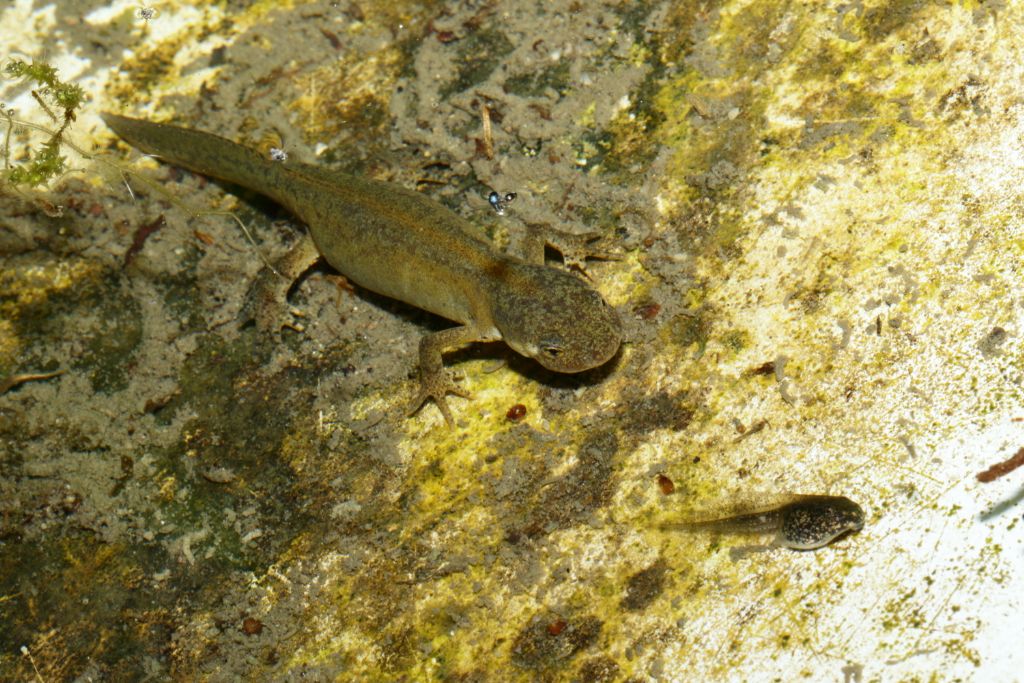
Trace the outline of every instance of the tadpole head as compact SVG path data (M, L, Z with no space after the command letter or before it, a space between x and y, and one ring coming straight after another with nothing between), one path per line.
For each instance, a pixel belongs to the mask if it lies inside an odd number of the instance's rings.
M787 547L799 550L811 550L825 546L841 536L861 530L864 525L864 511L860 506L848 498L840 496L807 496L786 506L782 512L783 516L782 527L779 534L781 543Z

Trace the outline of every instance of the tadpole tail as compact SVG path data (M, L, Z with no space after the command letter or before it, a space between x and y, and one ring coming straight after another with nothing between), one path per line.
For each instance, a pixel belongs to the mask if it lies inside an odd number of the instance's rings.
M262 156L259 152L214 134L182 127L126 117L110 113L102 113L103 120L117 135L134 147L145 153L154 155L172 164L204 175L233 183L267 195L280 202L282 197L273 196L280 169L276 163Z
M779 517L771 511L765 512L741 514L730 517L672 522L668 522L661 525L660 529L695 533L750 534L764 533L776 531L781 523Z

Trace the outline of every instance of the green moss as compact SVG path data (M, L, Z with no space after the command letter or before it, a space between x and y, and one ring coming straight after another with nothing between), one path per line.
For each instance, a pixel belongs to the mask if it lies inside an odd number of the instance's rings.
M889 2L883 2L871 7L866 8L859 23L862 34L874 44L886 40L892 34L908 27L919 25L916 16L922 10L934 8L935 3L930 0L893 0Z
M203 255L202 250L194 243L188 243L183 246L184 252L180 258L179 266L172 271L162 271L153 278L156 286L161 293L167 307L177 319L183 322L184 333L197 332L207 329L203 305L196 297L197 285L196 268ZM249 225L253 225L248 216L244 216L239 218Z
M578 164L581 169L588 171L600 167L610 149L613 142L613 136L610 132L603 130L588 129L583 133L575 144L573 152L576 159L582 162Z
M630 96L630 106L618 113L607 128L608 148L601 161L603 171L624 182L634 179L634 168L642 168L650 164L661 149L659 129L668 118L657 106L657 94L663 82L665 69L661 62L655 62L649 72L640 85Z
M750 334L744 330L735 329L727 331L723 334L720 340L723 346L732 351L737 353L747 347L750 342Z
M647 20L653 10L651 4L644 2L621 2L610 7L611 11L615 13L621 22L619 30L629 34L638 44L649 40L651 36L647 31Z
M133 296L121 286L120 272L95 262L68 258L13 262L8 270L0 275L0 313L11 322L22 347L18 364L22 366L52 368L57 363L86 371L94 390L103 393L119 391L127 386L131 372L134 353L143 338L140 308ZM74 359L54 359L51 340L68 338L72 328L85 351ZM93 316L98 320L83 333L77 329L75 318L84 315Z
M282 456L288 439L294 437L295 421L307 412L312 398L306 391L295 397L290 387L296 384L309 387L320 368L291 368L268 378L254 373L262 354L253 347L254 335L242 335L229 343L214 334L201 335L198 348L190 355L179 374L179 393L159 412L159 419L166 422L185 407L197 415L184 425L180 442L156 453L165 502L154 511L155 517L178 525L183 530L209 529L209 535L202 543L217 549L210 561L213 572L253 568L269 562L310 521L289 503L298 476ZM258 501L261 518L276 520L259 544L244 545L231 520L222 511L248 505L252 494ZM229 485L207 481L200 473L224 467L237 478ZM317 442L305 444L306 449L317 449Z
M698 356L702 355L709 339L714 325L714 321L710 311L705 308L701 308L691 313L682 314L672 319L663 329L667 336L666 342L686 348L696 344Z
M150 97L157 85L170 79L176 68L176 55L182 47L197 39L193 34L183 31L170 38L157 42L144 42L139 44L138 51L125 61L112 77L109 94L112 100L130 102Z
M524 669L541 670L564 666L565 661L590 647L597 641L603 625L602 621L591 615L569 615L567 619L551 613L537 614L518 634L512 644L511 660L513 664Z
M630 611L642 611L651 605L662 593L665 587L665 580L668 567L664 562L658 561L653 565L630 576L627 582L623 597L620 603L621 608Z
M571 71L571 60L559 60L538 71L520 74L508 78L505 82L504 89L510 94L525 97L536 97L544 95L550 87L562 96L568 91Z
M203 335L199 341L199 346L187 359L178 376L179 395L160 412L165 419L173 415L181 407L191 402L195 403L200 412L200 419L216 422L220 419L231 417L228 405L234 394L234 378L253 363L258 361L262 354L255 353L253 336L241 337L230 344L213 335Z
M455 43L457 56L454 61L459 66L455 77L440 89L440 96L445 98L457 92L464 91L486 80L498 65L503 57L514 49L514 45L501 30L493 28L482 28L469 33L466 38Z
M165 568L167 559L160 547L141 544L126 545L102 542L89 532L71 531L58 535L44 535L31 543L18 543L16 552L0 553L0 594L3 598L4 628L0 630L0 650L14 654L26 645L35 657L34 665L50 680L69 680L89 666L101 666L106 673L123 681L145 677L144 660L166 649L167 636L171 629L167 615L177 599L175 592L167 591L145 578ZM11 680L32 680L38 677L33 667L23 656L16 665L0 655L0 669Z
M142 317L138 303L130 296L102 297L96 310L100 318L99 326L85 341L86 352L75 364L76 368L86 369L89 373L90 381L94 391L107 394L123 390L127 387L133 366L135 351L143 339Z

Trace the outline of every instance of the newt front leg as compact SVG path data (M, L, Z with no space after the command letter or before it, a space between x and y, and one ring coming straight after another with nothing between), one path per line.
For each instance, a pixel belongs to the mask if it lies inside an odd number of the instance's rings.
M419 342L419 362L420 390L406 413L411 416L429 399L433 399L442 413L449 428L454 428L454 419L446 401L446 395L450 393L468 399L473 397L470 392L456 384L453 374L443 367L443 352L472 342L488 340L475 327L467 325L448 329L425 336Z

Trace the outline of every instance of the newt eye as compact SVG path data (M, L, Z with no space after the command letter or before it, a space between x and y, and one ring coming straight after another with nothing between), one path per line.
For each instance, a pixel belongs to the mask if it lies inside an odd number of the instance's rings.
M553 357L557 357L561 353L562 349L561 347L555 344L549 342L542 346L542 352L547 355Z

